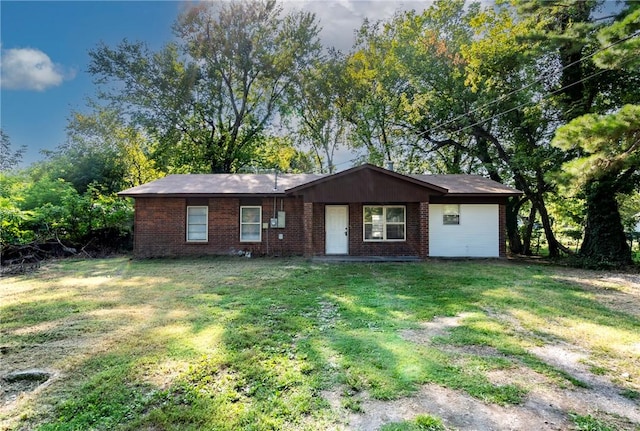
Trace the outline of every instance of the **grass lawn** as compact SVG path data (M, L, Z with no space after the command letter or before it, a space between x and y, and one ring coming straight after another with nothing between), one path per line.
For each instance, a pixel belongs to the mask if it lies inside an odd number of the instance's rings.
M637 275L625 284L606 274L496 261L439 261L411 264L318 264L299 259L208 258L184 260L133 260L122 258L53 262L34 274L0 278L0 377L13 371L37 368L53 373L47 382L20 391L0 380L4 405L0 410L0 429L73 430L211 430L350 429L349 418L367 413L367 401L391 402L415 395L424 385L435 384L493 406L523 406L534 387L520 380L495 381L494 376L526 370L554 387L577 392L592 385L585 375L573 373L535 353L546 346L568 346L581 353L580 364L596 378L608 380L624 398L638 406L640 391L640 312ZM636 429L632 419L617 423L611 415L599 417L597 411L566 411L574 429ZM388 424L383 429L446 429L436 412L424 412L417 419ZM445 316L458 319L452 326L434 331L429 325Z

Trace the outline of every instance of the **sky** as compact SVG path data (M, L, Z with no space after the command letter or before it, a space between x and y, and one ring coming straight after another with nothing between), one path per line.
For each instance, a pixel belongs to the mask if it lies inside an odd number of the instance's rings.
M86 111L87 98L95 98L96 88L88 71L89 51L104 43L109 46L115 46L125 38L131 41L145 41L153 50L158 49L173 39L172 25L179 14L189 3L172 1L19 1L1 0L0 5L0 126L9 137L13 150L26 145L22 167L43 159L42 150L52 150L65 142L68 119L73 111ZM321 38L324 44L346 51L351 47L355 30L359 27L365 17L374 20L390 18L397 9L424 8L430 2L378 0L307 0L284 2L285 9L303 9L315 13L322 28Z

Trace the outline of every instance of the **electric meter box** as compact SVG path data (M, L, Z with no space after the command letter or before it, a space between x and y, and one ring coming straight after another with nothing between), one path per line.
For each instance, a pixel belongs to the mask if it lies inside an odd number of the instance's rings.
M277 227L280 228L285 228L286 224L285 222L286 214L284 211L280 211L278 212L277 223Z

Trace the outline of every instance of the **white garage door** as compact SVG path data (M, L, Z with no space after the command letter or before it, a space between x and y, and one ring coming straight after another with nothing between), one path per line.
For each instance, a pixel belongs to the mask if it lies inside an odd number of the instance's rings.
M440 204L429 204L429 255L433 257L499 257L499 206L495 204L463 204L456 206L460 213L456 223L456 216L451 216L452 206Z

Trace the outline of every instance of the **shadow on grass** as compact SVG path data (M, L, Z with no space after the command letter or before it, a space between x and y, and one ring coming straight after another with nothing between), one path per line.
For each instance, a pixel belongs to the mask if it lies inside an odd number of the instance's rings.
M411 264L376 264L316 265L301 261L213 259L118 262L114 265L83 263L84 272L68 269L63 277L104 280L98 283L62 289L55 300L24 301L1 308L12 320L4 329L14 331L29 325L60 326L73 314L81 314L87 326L108 328L100 344L66 364L74 376L53 394L60 399L46 416L33 418L43 423L39 429L138 429L280 429L286 426L321 428L336 419L320 393L337 385L380 399L393 399L413 393L422 384L430 382L465 391L475 397L500 404L519 403L526 391L513 385L493 386L482 372L482 367L509 366L510 358L497 365L490 359L473 368L461 363L452 353L435 345L418 345L400 337L400 330L414 328L436 316L453 316L467 311L477 315L442 339L442 343L491 346L532 368L555 372L524 351L521 335L487 313L527 313L546 321L565 318L636 333L640 330L640 322L632 316L623 316L590 299L577 287L553 281L538 269L500 263L450 262ZM8 343L44 342L10 334ZM128 320L123 307L135 316ZM556 370L560 378L571 378ZM112 313L95 314L102 309Z

